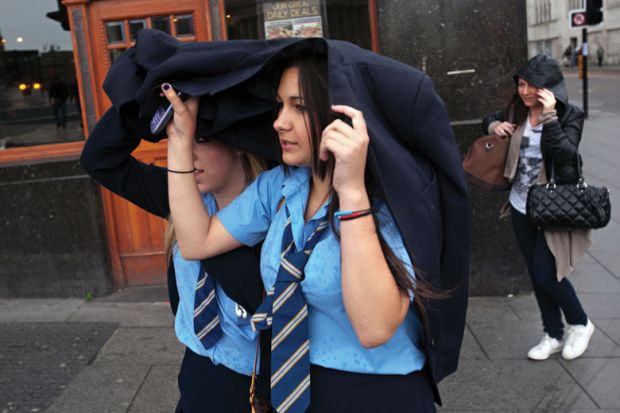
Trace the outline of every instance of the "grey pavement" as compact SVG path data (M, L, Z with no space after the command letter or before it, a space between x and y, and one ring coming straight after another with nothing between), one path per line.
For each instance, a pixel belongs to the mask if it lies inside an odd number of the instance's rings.
M593 98L581 148L587 182L610 187L613 207L611 224L593 235L596 243L571 276L586 311L596 326L589 348L579 360L565 361L558 354L543 362L528 361L524 354L542 335L540 317L532 294L501 297L471 297L459 370L440 384L444 402L441 412L620 412L620 181L620 117L620 82L602 73L590 83L598 90L610 90L616 100L603 104ZM175 337L164 285L129 289L89 302L79 299L0 299L0 413L17 412L88 413L109 412L173 412L178 396L176 379L184 350ZM567 79L571 96L579 96L579 82L574 73L567 73Z

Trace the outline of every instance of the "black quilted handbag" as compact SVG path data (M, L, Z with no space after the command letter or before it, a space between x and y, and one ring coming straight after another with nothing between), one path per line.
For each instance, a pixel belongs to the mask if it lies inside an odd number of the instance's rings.
M555 183L553 162L551 168L551 179L547 184L531 186L528 193L526 208L527 215L532 223L538 228L555 228L559 227L595 229L605 227L610 220L611 210L609 191L606 187L597 187L586 184L581 171L580 162L576 162L579 178L577 184L565 184L559 185Z

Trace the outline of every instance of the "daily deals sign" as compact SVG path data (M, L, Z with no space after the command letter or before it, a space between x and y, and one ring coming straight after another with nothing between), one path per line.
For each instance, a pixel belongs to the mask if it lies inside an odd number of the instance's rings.
M323 8L321 0L301 0L299 1L273 1L263 3L263 18L264 22L265 38L269 39L289 37L322 37L324 33L323 25L324 19L322 13Z

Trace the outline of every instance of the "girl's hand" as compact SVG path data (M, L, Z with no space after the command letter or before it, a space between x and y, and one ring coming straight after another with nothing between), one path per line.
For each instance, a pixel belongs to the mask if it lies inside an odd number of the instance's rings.
M509 122L502 122L494 127L493 132L496 135L504 137L508 137L512 135L517 127L515 125Z
M194 140L197 120L197 114L199 97L191 97L185 102L179 97L170 84L164 82L162 89L164 95L172 105L174 112L173 119L166 127L167 136L170 143L180 143L191 146Z
M330 108L335 112L344 114L352 119L352 126L339 119L328 125L323 132L319 155L321 160L327 161L330 153L335 157L335 166L333 178L333 187L341 198L349 194L358 195L365 194L364 174L366 162L369 139L364 118L362 112L348 106L340 105L335 105Z
M548 113L554 111L557 102L554 94L551 90L544 88L546 89L539 89L537 92L538 97L538 101L542 104L543 108L543 113Z

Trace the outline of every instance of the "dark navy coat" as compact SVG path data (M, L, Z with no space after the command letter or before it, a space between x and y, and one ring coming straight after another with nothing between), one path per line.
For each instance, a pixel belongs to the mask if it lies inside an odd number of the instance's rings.
M167 82L192 96L201 96L198 126L198 133L204 136L213 136L237 147L272 157L277 155L275 134L272 128L275 81L271 65L285 54L313 52L327 54L331 103L349 105L363 112L370 137L370 144L367 164L398 225L417 272L435 287L450 294L448 299L427 302L423 317L425 332L424 348L435 383L456 370L464 330L468 291L470 224L468 192L457 147L444 104L436 93L428 76L412 67L342 41L315 39L246 40L184 44L161 32L144 30L139 34L136 46L123 54L111 68L104 87L114 105L140 137L157 141L162 136L150 136L148 125L151 116L162 99L159 95L161 83Z

